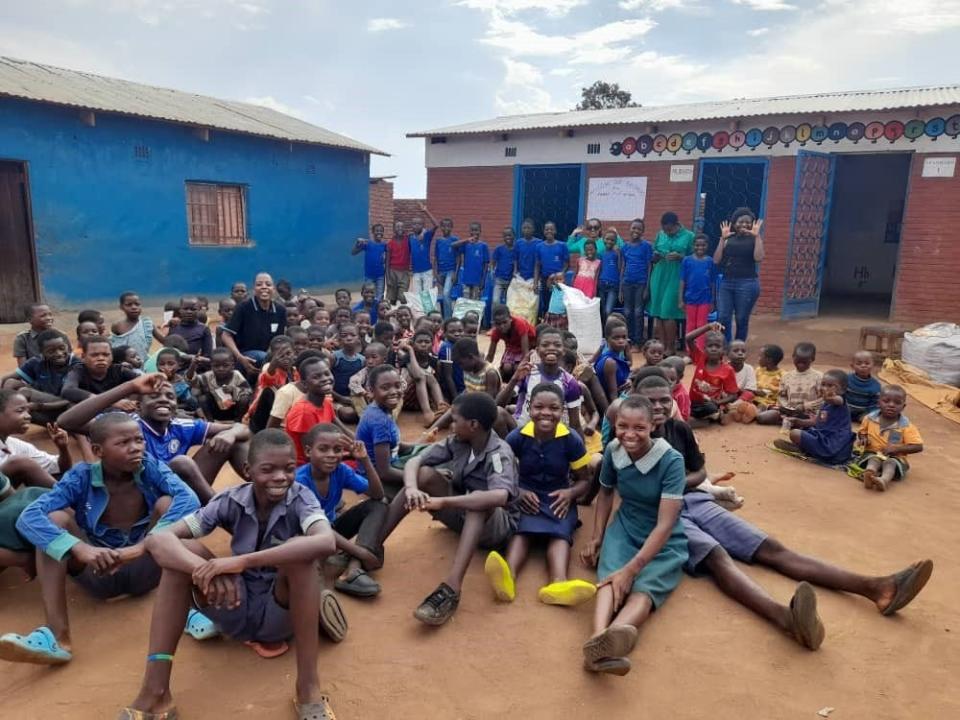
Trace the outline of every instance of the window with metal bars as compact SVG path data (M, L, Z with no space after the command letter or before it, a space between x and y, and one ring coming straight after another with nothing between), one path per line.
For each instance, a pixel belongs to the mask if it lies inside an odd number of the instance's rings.
M194 182L186 182L186 200L189 237L189 244L194 245L221 246L240 246L248 244L245 199L245 186Z

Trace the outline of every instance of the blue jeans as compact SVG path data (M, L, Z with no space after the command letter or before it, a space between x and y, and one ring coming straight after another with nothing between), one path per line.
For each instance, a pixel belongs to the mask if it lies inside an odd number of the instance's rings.
M759 281L755 278L738 279L725 277L720 286L717 298L718 321L724 326L725 339L729 343L734 336L732 330L732 323L735 315L736 321L735 339L746 341L748 334L750 317L760 293Z
M371 284L375 285L375 298L378 303L383 298L385 279L385 275L377 278L364 277L364 284Z
M602 322L604 326L608 317L614 310L617 306L619 299L619 283L614 283L600 282L598 288L598 295L601 301L600 305Z
M442 313L444 320L448 319L452 313L453 302L450 296L452 291L453 285L456 279L456 271L443 272L438 270L437 276L438 294L442 304Z
M644 332L644 295L646 288L646 283L633 283L623 282L624 307L629 338L634 343L638 345L642 343Z
M495 278L493 299L493 303L505 305L506 301L507 291L512 278L503 279L501 278Z

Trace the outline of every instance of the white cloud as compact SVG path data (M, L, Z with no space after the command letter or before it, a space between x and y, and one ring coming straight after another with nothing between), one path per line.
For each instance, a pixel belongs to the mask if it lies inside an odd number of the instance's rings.
M752 9L759 11L785 11L796 10L797 6L781 0L731 0L734 4L747 6Z
M288 115L301 119L304 119L304 114L296 108L280 101L269 95L256 97L246 97L243 102L263 107Z
M368 21L367 26L368 32L376 33L386 31L403 29L409 26L409 23L396 18L373 18Z
M505 114L517 114L543 112L555 109L552 97L543 86L543 74L539 69L528 63L507 58L503 58L505 69L505 77L495 96L495 104L499 112Z
M747 34L752 37L759 37L768 34L770 28L764 27L759 27L761 28L756 28L748 31Z
M535 10L542 11L552 16L563 16L569 13L572 9L586 4L589 0L461 0L456 4L473 9L497 12L507 15L512 15L522 11Z
M564 77L568 76L574 73L574 70L571 68L562 67L560 68L554 68L549 71L549 74L553 76Z
M652 12L661 12L666 10L687 8L690 4L690 0L620 0L617 5L622 9L628 11L635 11L640 10Z

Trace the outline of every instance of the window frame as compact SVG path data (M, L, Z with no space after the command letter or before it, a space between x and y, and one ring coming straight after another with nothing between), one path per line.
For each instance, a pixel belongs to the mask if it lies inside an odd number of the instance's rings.
M242 183L232 183L197 180L188 180L184 182L185 192L185 204L188 246L202 248L234 248L251 247L253 243L249 235L248 196L249 186ZM241 235L229 235L231 225L240 231ZM201 216L207 212L207 219ZM204 193L207 197L204 203Z

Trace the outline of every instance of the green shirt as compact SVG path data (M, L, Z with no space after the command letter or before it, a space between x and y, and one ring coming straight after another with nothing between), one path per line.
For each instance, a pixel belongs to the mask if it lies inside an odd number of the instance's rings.
M571 234L567 241L568 252L572 253L576 253L580 255L584 254L583 250L585 241L588 237L585 235L579 235ZM601 256L606 249L605 244L601 238L597 238L597 257ZM623 248L624 241L618 234L616 244L617 249Z

